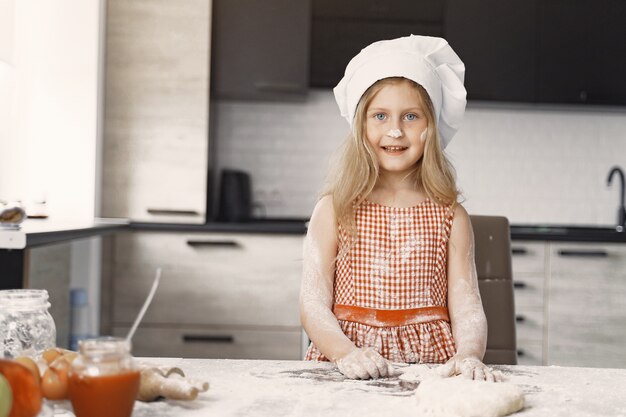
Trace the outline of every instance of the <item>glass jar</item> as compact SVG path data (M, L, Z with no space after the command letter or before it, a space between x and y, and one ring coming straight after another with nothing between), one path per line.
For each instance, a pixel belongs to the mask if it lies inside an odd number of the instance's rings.
M86 339L79 342L79 356L73 361L68 374L68 392L76 417L127 417L131 416L134 404L139 392L140 374L130 353L131 343L125 339L110 337Z
M0 348L3 357L10 358L21 356L27 356L34 357L46 350L56 345L56 329L54 321L48 310L50 306L47 290L31 289L16 289L14 290L0 290Z

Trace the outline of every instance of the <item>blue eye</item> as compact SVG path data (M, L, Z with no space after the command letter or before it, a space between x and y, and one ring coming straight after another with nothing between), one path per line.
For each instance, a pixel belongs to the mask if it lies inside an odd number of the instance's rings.
M376 113L374 116L376 119L381 121L385 119L386 118L385 114L381 113Z
M405 119L409 121L413 121L417 119L417 115L412 113L408 113L410 114L405 115Z

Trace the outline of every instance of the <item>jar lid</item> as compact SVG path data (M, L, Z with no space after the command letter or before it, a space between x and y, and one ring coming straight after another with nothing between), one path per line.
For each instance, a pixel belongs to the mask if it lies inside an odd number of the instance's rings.
M123 338L107 336L101 337L86 339L79 341L79 347L80 353L93 359L100 359L105 360L110 357L129 353L131 349L131 342Z
M12 289L10 290L0 290L0 310L10 309L15 310L26 310L40 308L50 308L50 303L48 302L49 296L47 290L41 289Z

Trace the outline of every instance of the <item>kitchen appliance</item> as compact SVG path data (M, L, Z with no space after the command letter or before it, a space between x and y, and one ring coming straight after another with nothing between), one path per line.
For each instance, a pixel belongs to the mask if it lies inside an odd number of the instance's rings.
M245 222L250 220L252 215L252 196L250 175L243 171L231 169L225 169L221 171L219 206L217 220L224 222Z

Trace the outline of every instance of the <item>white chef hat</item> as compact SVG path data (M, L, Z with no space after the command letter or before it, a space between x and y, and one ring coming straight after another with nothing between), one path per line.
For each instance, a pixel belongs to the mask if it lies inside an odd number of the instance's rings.
M403 77L418 83L428 92L435 111L435 118L440 134L442 149L448 144L460 126L466 106L466 90L463 84L465 68L464 64L443 38L411 35L406 37L376 42L366 47L349 62L343 78L334 89L334 94L342 116L352 125L357 105L364 92L377 81L389 77Z

